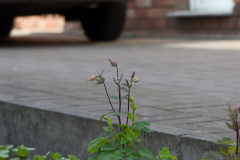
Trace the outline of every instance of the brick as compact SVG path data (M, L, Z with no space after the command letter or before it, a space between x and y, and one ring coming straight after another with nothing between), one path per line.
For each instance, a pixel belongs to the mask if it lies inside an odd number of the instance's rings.
M147 8L152 6L152 0L137 0L137 7L142 8Z
M235 25L238 23L236 23L238 19L237 18L233 18L227 17L228 18L224 18L220 19L220 28L226 29L230 29L236 27Z
M153 3L155 7L165 7L174 6L175 4L175 0L153 0Z
M137 7L136 2L137 1L129 1L131 2L127 3L127 8L136 8Z
M176 28L177 23L175 22L177 22L175 18L169 18L171 19L167 19L166 22L166 27L171 28Z
M219 28L220 23L219 18L207 18L203 20L203 25L205 29L215 29Z
M136 18L135 10L133 9L128 9L127 12L127 19L132 19Z
M175 26L181 29L181 30L185 30L185 29L189 30L194 29L203 28L203 19L201 18L180 18L182 19L177 19L176 24L178 26Z
M234 26L235 24L237 28L240 28L240 18L239 17L235 19L234 24Z
M153 19L162 17L161 16L161 9L155 8L151 8L153 9L149 9L147 14L148 18Z
M240 0L233 0L235 3L240 4Z
M136 18L139 19L147 19L148 17L148 10L146 9L137 9L136 11L135 9Z
M136 26L134 26L134 21L132 20L126 20L125 25L125 27L123 28L128 29L132 29Z
M147 27L147 20L136 20L135 22L134 20L134 25L136 29L146 29Z
M166 27L166 20L162 19L159 21L159 28L161 29L165 29Z
M151 20L148 20L146 25L147 29L158 29L159 27L159 20L153 19L149 19Z
M177 11L182 10L188 10L189 8L188 4L179 4L175 6L175 10L179 10Z

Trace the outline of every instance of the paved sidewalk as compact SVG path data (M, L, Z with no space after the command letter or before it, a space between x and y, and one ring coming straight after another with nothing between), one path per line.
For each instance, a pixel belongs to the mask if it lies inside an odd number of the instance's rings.
M118 61L119 68L119 72L124 74L124 78L129 79L133 71L136 71L136 77L141 78L141 81L135 85L136 90L132 92L135 97L135 101L139 104L139 109L138 114L140 119L154 123L193 131L198 134L216 134L220 136L229 136L234 137L234 133L227 128L225 123L228 119L227 104L230 103L233 107L240 103L240 86L239 82L240 78L240 40L208 40L208 41L192 39L121 39L112 43L89 43L85 40L75 38L68 43L64 44L69 38L61 37L57 40L41 37L32 37L20 39L15 37L9 40L1 40L6 43L0 47L0 100L2 101L36 106L48 108L70 109L94 112L100 114L110 111L110 106L108 105L103 86L85 81L91 76L105 70L104 75L106 79L107 86L111 95L117 95L115 86L111 79L115 76L115 68L111 67L107 59L110 58ZM126 113L126 101L123 108L123 112ZM114 102L116 109L118 105Z

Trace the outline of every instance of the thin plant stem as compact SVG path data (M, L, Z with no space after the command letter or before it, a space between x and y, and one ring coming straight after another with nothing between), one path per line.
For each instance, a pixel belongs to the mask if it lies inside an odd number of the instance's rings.
M115 110L111 102L107 89L104 81L103 80L103 84L108 98L110 105L111 106L113 111L115 112Z
M238 156L238 152L239 142L239 131L238 122L237 125L237 138L236 136L237 140L236 152L236 156Z
M104 80L102 79L103 84L108 98L110 105L111 106L113 111L115 112L115 110L112 104L107 90ZM121 118L119 115L118 118L119 124L121 124ZM121 132L122 130L121 126L120 128L119 126L120 130Z
M118 83L119 97L119 113L121 113L121 94L120 83L120 79L118 71L118 66L117 69L117 79ZM121 116L122 115L118 116L119 122L120 125L121 123ZM121 132L122 130L122 128L120 127Z
M236 122L237 134L237 138L236 136L237 141L236 152L236 156L238 156L238 152L239 142L239 132L238 119L238 108L236 108Z
M118 66L117 69L117 80L119 77L118 70Z
M128 110L127 115L129 113L130 105L130 89L129 87L128 94ZM126 125L128 125L128 115L127 118Z
M135 111L133 109L133 115L132 128L132 132L134 128L135 113Z
M121 93L120 84L118 84L119 96L119 113L121 113ZM120 122L119 120L119 124L121 124L121 117L119 115ZM120 82L119 81L119 83L120 83Z

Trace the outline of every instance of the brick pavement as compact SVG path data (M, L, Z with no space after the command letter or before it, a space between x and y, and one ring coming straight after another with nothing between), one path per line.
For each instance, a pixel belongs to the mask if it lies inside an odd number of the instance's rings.
M8 40L8 45L1 46L0 51L0 99L1 101L32 105L42 107L72 109L92 112L100 114L109 111L110 107L107 103L105 94L102 86L96 86L91 82L85 82L89 77L100 72L104 69L104 74L110 94L115 95L116 88L111 79L115 73L115 68L111 67L107 59L110 58L118 61L120 73L124 72L124 78L130 78L132 71L136 71L136 77L141 78L141 81L135 85L136 90L132 91L139 106L139 111L140 119L154 123L193 131L199 134L216 134L220 136L229 136L234 137L234 134L226 127L225 122L228 118L227 107L227 102L235 106L240 102L240 88L239 81L240 77L239 73L240 65L239 61L240 57L239 50L237 46L240 40L218 41L220 40L207 40L212 43L207 43L203 40L191 39L121 39L113 43L96 43L92 44L80 39L74 39L72 42L65 45L61 42L67 41L64 37L54 41L54 45L48 45L48 38L30 37L22 40L15 38ZM126 106L122 111L126 114ZM215 48L209 44L214 44ZM32 40L34 42L28 45ZM117 105L114 101L115 108Z

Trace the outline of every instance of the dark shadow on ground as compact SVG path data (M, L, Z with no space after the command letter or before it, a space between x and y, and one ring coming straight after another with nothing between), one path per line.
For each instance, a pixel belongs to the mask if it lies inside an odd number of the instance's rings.
M79 37L68 35L60 35L62 34L56 35L58 34L54 35L50 34L49 35L45 34L35 34L37 35L21 36L17 36L2 38L0 38L0 48L5 47L18 47L25 46L23 47L30 46L28 47L41 46L57 46L76 45L82 45L93 44L88 39L83 36Z

